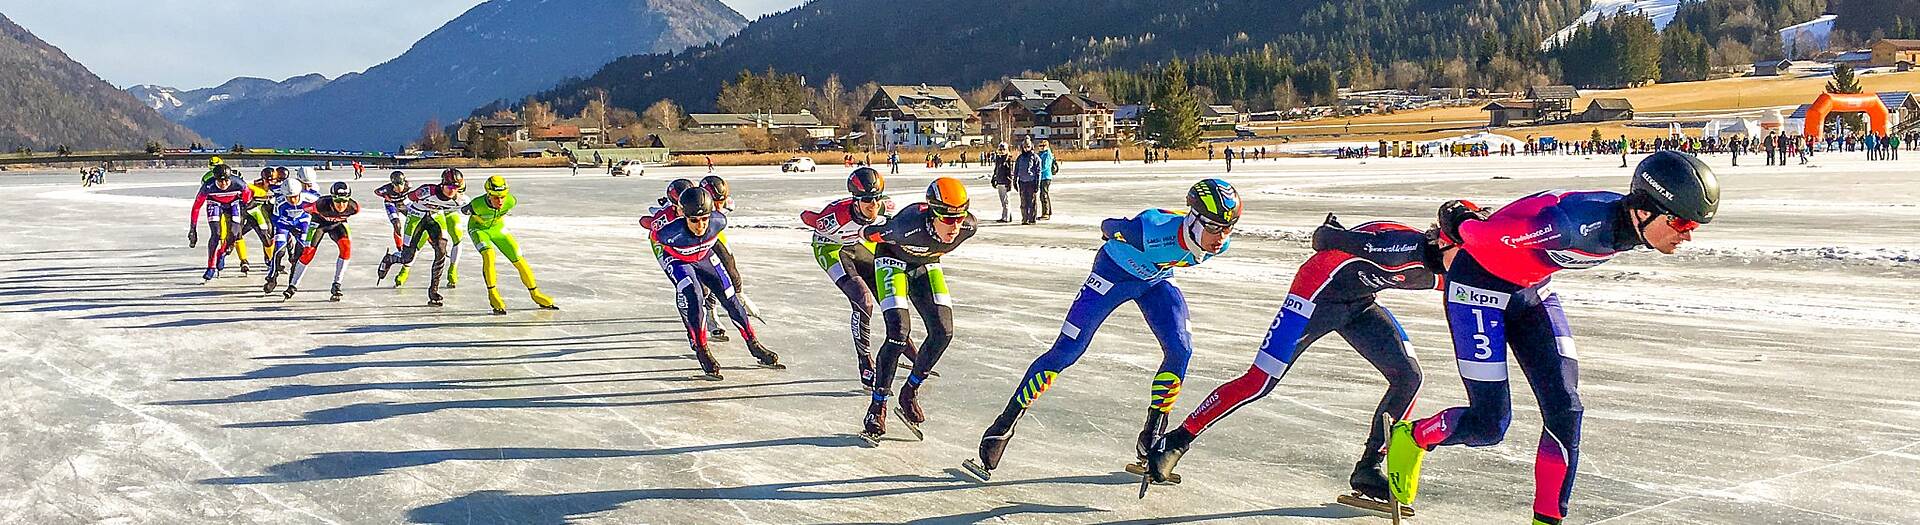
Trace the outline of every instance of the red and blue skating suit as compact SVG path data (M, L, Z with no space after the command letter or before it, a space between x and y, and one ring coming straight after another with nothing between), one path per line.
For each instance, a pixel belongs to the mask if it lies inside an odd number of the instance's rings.
M1549 287L1551 274L1561 270L1591 268L1643 243L1622 204L1623 195L1601 191L1549 191L1526 196L1498 210L1488 220L1464 222L1459 228L1464 253L1458 255L1446 274L1446 310L1459 370L1466 387L1470 405L1446 409L1436 415L1413 423L1415 442L1424 447L1447 445L1490 446L1503 440L1511 418L1507 360L1509 352L1527 378L1539 403L1545 428L1540 437L1536 462L1535 516L1544 522L1557 523L1564 517L1578 461L1583 408L1577 390L1577 354L1559 298Z
M1308 347L1329 333L1337 333L1384 375L1390 384L1376 411L1407 417L1421 384L1421 372L1403 329L1390 312L1375 301L1378 293L1385 290L1435 290L1438 258L1424 231L1397 222L1369 222L1348 229L1330 221L1315 231L1312 244L1316 252L1296 272L1283 306L1256 354L1253 366L1244 374L1218 387L1186 418L1181 431L1169 437L1172 446L1179 447L1236 410L1269 394ZM1363 451L1363 460L1377 461L1387 432L1375 418Z
M190 229L197 229L200 216L205 215L212 235L208 245L208 256L206 267L210 272L218 267L226 252L239 236L244 210L252 201L251 193L246 182L238 176L228 176L226 189L219 188L215 180L209 180L200 187L190 210Z
M685 217L673 217L663 224L648 220L650 240L659 248L664 269L676 289L676 304L687 330L691 346L704 359L708 344L707 318L704 306L707 293L715 294L742 336L748 341L758 341L743 303L736 292L733 279L719 260L714 250L727 223L726 215L716 212L710 215L708 226L704 233L695 235L688 227Z

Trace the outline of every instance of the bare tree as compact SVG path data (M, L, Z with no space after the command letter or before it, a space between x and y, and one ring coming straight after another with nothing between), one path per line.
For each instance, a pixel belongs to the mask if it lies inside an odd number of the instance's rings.
M672 101L663 99L649 106L641 115L640 124L648 128L672 130L678 129L684 114L679 106Z

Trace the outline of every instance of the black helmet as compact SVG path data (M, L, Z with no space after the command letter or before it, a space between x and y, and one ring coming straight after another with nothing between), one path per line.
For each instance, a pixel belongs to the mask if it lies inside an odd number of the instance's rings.
M851 173L847 181L847 190L852 196L860 198L874 198L884 196L885 186L884 177L876 170L870 167L861 167Z
M270 179L274 173L274 169L271 167L263 167L261 171L260 177L263 179Z
M1631 193L1658 209L1649 210L1704 224L1711 222L1716 215L1719 198L1719 187L1715 176L1709 167L1695 156L1670 150L1654 153L1638 164L1631 183Z
M676 200L682 216L689 217L708 217L715 211L715 205L712 197L704 188L695 187L679 192Z
M459 189L464 189L464 176L462 172L456 168L446 168L441 175L441 183L447 185L451 185Z
M1242 211L1237 192L1231 185L1221 179L1205 179L1191 186L1186 198L1190 213L1204 223L1220 227L1231 227L1239 220Z
M677 204L679 197L686 190L698 187L698 185L690 179L681 178L671 181L668 185L666 191L666 196L667 202Z
M390 183L397 185L405 185L407 181L403 172L397 170L390 173Z
M347 198L351 196L351 190L348 184L342 181L335 181L330 187L329 193L334 197Z
M224 178L232 174L232 168L224 163L215 165L213 169L215 174L216 178Z
M709 192L714 200L727 200L730 196L730 188L728 182L720 176L714 175L708 175L701 180L700 187Z

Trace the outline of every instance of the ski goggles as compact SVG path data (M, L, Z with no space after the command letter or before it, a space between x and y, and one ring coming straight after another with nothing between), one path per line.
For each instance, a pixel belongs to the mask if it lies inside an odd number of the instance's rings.
M1690 233L1697 229L1701 224L1699 222L1669 214L1665 223L1671 228L1678 233L1685 234Z
M866 203L878 202L887 198L883 193L882 195L860 196L853 197L853 200L857 202Z

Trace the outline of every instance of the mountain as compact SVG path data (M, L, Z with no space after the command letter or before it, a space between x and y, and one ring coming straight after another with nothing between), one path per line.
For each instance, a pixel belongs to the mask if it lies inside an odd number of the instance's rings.
M271 99L235 101L186 119L185 123L221 143L393 150L415 138L430 118L450 122L465 116L472 108L501 99L515 99L591 72L622 55L671 52L724 39L746 25L745 18L717 0L491 0L477 6L415 43L407 52L360 75L345 77L303 94Z
M1533 43L1563 26L1585 8L1585 0L1371 0L1293 0L1280 9L1271 0L1212 0L1205 2L1168 2L1156 0L1090 0L1070 2L997 2L978 0L814 0L793 9L760 18L726 42L669 55L632 56L615 61L589 78L563 85L539 96L564 109L578 108L589 91L608 90L613 105L641 109L660 99L671 99L694 111L713 109L717 88L743 71L797 73L816 86L835 73L850 87L864 82L948 84L967 90L986 80L1057 68L1122 68L1200 54L1270 53L1299 60L1343 61L1359 53L1384 66L1392 60L1423 61L1472 56L1482 34L1524 36Z
M181 91L175 88L150 85L137 85L126 89L136 98L169 119L178 122L192 118L228 104L247 101L267 100L295 96L320 88L330 82L323 74L308 74L277 82L267 79L248 77L235 78L219 86L188 91Z
M1581 16L1541 43L1544 48L1554 46L1570 37L1582 24L1590 24L1603 17L1611 17L1626 13L1645 14L1653 23L1656 30L1663 29L1673 20L1680 6L1686 0L1595 0Z
M173 145L185 145L202 139L191 131L164 118L123 91L102 80L85 67L0 14L0 146L9 151L23 147L43 150L62 145L78 150L95 149L139 149L151 140Z

